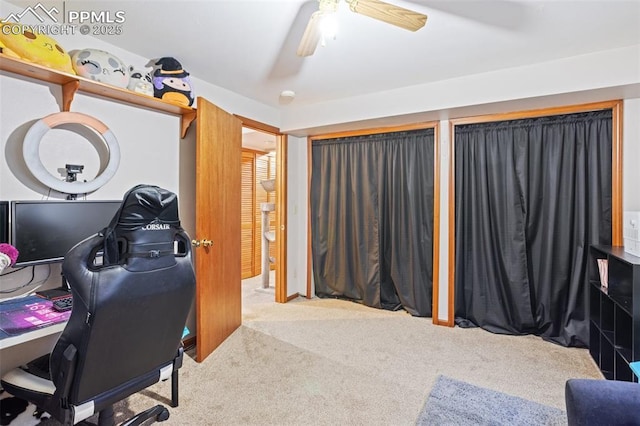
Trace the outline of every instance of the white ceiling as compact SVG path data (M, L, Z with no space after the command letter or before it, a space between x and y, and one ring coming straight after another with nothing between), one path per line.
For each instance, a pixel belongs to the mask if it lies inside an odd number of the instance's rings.
M297 93L292 105L302 105L362 94L390 90L408 86L632 45L640 44L640 0L551 0L390 0L386 1L429 15L426 26L415 33L351 12L345 2L341 2L339 13L340 31L336 39L317 49L313 57L299 58L295 52L310 14L318 8L316 0L114 1L91 1L91 9L125 10L126 18L122 36L104 38L111 43L147 58L175 56L193 76L271 106L281 107L279 96L284 89Z
M275 136L271 134L253 130L248 128L243 128L242 137L242 147L259 151L270 152L275 151L276 147L276 140Z

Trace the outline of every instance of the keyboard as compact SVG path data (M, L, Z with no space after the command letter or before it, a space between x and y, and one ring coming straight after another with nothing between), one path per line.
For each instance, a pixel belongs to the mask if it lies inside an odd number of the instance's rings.
M72 309L73 301L72 296L66 296L64 297L53 300L53 309L58 312L62 312L67 311Z

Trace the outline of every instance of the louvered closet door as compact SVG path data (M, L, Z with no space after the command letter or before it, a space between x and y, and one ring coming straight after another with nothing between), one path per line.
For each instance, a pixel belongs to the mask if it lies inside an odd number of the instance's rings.
M254 212L256 208L255 197L255 154L251 152L242 151L242 163L241 170L242 174L241 193L241 245L242 257L241 262L242 272L242 279L248 278L257 275L255 268L254 241L256 234L256 230L254 216Z

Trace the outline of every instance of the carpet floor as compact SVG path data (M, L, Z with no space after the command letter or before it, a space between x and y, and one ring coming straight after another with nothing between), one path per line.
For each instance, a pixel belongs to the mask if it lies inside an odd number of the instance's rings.
M351 302L329 299L295 299L285 304L275 304L273 291L260 289L258 282L243 284L243 325L206 359L199 364L187 356L180 372L180 406L169 409L171 416L163 425L337 425L415 425L438 377L443 376L564 411L564 386L567 379L576 377L602 378L587 350L561 347L534 336L508 336L489 333L480 329L466 329L435 326L429 318L415 318L402 311L392 312L370 308ZM130 397L116 407L116 421L120 421L157 403L167 404L170 393L170 382L162 382ZM56 425L51 419L43 424Z

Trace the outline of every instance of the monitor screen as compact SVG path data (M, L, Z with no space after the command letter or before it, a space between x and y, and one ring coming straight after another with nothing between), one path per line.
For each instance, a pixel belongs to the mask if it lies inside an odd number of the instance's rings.
M0 243L9 243L9 201L0 201Z
M11 242L19 252L19 257L15 266L25 266L62 261L67 251L79 242L107 227L122 203L121 201L11 201L12 218L11 225Z

